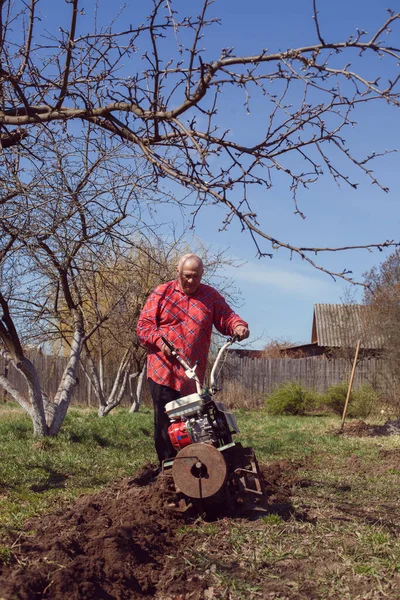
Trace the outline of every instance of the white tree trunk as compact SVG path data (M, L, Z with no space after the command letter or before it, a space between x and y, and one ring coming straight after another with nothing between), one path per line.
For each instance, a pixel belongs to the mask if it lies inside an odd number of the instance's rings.
M105 406L100 406L98 413L100 417L106 416L110 411L121 403L125 391L129 373L128 369L126 369L117 391L109 397Z
M140 408L142 400L143 385L145 377L147 364L145 360L142 370L139 374L135 393L132 393L131 389L131 394L134 398L129 411L131 413L138 412ZM130 376L130 385L132 385L132 381L135 376Z
M24 356L17 363L12 356L9 361L24 376L28 389L28 398L13 386L6 377L0 374L0 384L12 397L32 418L34 436L57 435L65 418L71 399L73 390L77 382L77 369L83 342L83 333L78 316L77 325L71 347L70 356L57 392L52 402L42 391L36 369L31 361Z
M99 359L99 384L102 391L103 397L104 395L105 387L105 383L104 364L104 358L102 352Z
M11 384L8 378L0 374L0 384L21 407L32 417L32 407L30 403L26 401L25 397Z
M29 400L18 390L10 383L9 379L1 375L0 378L0 384L21 407L29 414L32 419L34 432L34 436L44 436L48 434L48 426L47 426L42 392L35 367L29 359L25 357L17 363L10 356L10 362L24 377L28 387L28 392Z
M77 371L83 344L83 331L81 327L77 327L75 331L72 343L68 363L64 371L61 381L54 399L54 413L49 430L49 435L57 435L65 418L67 411L71 401L73 391L77 383Z
M120 363L116 377L111 391L107 399L99 405L98 415L102 417L106 416L110 411L121 403L125 391L129 373L131 358L131 352L129 348L125 353Z
M85 348L84 352L85 356L85 361L81 363L86 375L90 382L93 387L96 398L100 406L106 405L106 399L103 392L103 388L101 380L101 375L98 370L89 352Z

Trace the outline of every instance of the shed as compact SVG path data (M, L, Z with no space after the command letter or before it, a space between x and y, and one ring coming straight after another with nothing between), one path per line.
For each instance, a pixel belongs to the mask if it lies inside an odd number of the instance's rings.
M369 333L367 328L368 306L356 304L315 304L314 308L311 337L311 343L291 347L284 350L285 355L293 357L315 356L322 355L328 356L340 349L351 349L356 347L358 340L360 340L360 353L365 357L379 355L383 347L383 339Z

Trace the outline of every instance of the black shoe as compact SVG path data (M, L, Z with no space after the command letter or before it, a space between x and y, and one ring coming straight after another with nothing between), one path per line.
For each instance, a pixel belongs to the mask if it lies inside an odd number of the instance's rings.
M163 468L159 467L155 469L152 478L151 477L150 482L155 482L162 471L162 469Z

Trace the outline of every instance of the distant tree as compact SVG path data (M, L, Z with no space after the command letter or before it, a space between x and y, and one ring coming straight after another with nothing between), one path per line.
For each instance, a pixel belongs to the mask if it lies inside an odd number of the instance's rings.
M256 54L237 55L233 47L226 47L215 57L207 49L207 32L218 25L220 19L209 14L214 0L181 3L184 12L175 10L173 0L146 0L147 19L134 23L135 15L125 13L101 23L102 2L84 5L78 0L68 0L70 16L39 0L3 0L0 4L0 138L3 154L25 148L34 151L41 145L43 129L62 136L59 123L74 123L68 134L74 136L84 121L106 136L119 140L153 170L153 191L160 189L166 178L189 192L182 203L192 202L195 208L193 217L209 203L221 205L225 210L221 227L226 228L236 219L254 241L259 256L272 255L274 250L284 248L315 267L351 281L349 270L335 271L320 265L315 257L320 253L344 250L355 247L371 249L397 245L396 241L384 240L359 246L319 247L309 243L298 245L278 239L257 214L252 199L252 186L262 188L267 196L277 178L286 178L296 214L305 217L298 203L298 192L314 183L326 173L339 185L357 188L352 173L357 170L380 189L388 190L374 175L371 164L379 152L369 147L362 156L346 142L346 132L353 129L358 107L370 103L386 104L399 109L399 47L390 42L390 33L399 30L400 13L389 11L371 34L361 27L339 39L329 39L315 1L308 3L316 27L312 40L297 48L277 49L260 48ZM241 138L237 131L227 129L230 115L250 115L254 105L258 108L252 137ZM51 21L42 19L47 6L52 13Z
M271 339L263 349L263 356L268 359L281 358L287 356L287 349L295 345L291 340Z
M366 286L363 301L367 308L366 326L370 334L381 340L384 347L384 355L388 362L393 384L393 395L396 400L396 406L400 408L399 394L400 390L400 250L396 250L377 267L373 267L365 276Z
M148 296L154 287L164 280L174 277L180 247L177 242L167 243L153 236L151 240L143 237L134 241L124 248L115 244L109 257L99 265L94 265L90 272L78 283L82 296L82 304L88 329L94 328L96 323L101 322L92 336L84 341L81 362L92 385L99 404L99 416L106 416L110 411L121 403L125 393L130 392L136 409L140 406L141 397L133 387L133 380L137 378L141 382L140 376L145 366L146 351L141 348L136 333L136 325L141 310ZM107 384L112 373L113 377L111 388Z

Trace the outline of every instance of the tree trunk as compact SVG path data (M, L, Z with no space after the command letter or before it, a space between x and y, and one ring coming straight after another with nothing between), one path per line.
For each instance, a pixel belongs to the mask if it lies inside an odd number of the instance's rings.
M100 403L98 413L99 418L108 415L110 411L121 403L125 391L129 373L131 361L131 350L127 349L120 363L116 377L111 391L107 399Z
M82 316L78 312L75 316L75 331L71 347L69 360L64 372L57 392L52 402L41 389L36 368L30 360L24 356L20 357L18 361L8 353L11 364L22 374L28 387L28 398L11 384L7 377L0 375L0 384L30 416L32 420L34 436L44 437L50 435L54 436L58 434L68 409L71 399L73 390L77 382L77 370L83 343L83 337Z
M109 397L105 405L100 405L98 413L99 417L103 417L107 415L114 408L120 404L122 400L123 396L125 392L128 379L129 371L129 367L127 366L124 371L121 382L121 375L117 376L117 380L114 384L112 392Z
M4 376L7 380L8 377L10 360L8 359L10 358L5 357L5 361ZM7 401L7 390L5 389L4 393L3 400L6 404Z
M46 420L42 391L40 385L36 370L32 362L26 356L17 363L11 357L10 362L23 376L28 387L29 402L25 396L10 383L9 379L0 374L0 384L11 396L32 418L33 428L35 436L46 436L48 433L48 426Z
M31 415L33 423L34 432L34 436L44 437L44 436L48 435L48 426L46 420L42 391L36 369L31 361L25 357L21 362L17 364L17 368L22 372L27 382L32 410Z
M76 328L71 346L69 361L64 371L58 390L54 399L54 415L49 430L49 435L54 436L58 434L65 417L71 401L73 391L77 383L77 369L79 362L83 344L83 329L81 326L81 319L78 318L78 323Z
M97 400L100 406L106 406L106 399L105 399L101 382L101 377L89 351L85 345L84 352L85 360L81 362L83 368L88 379L93 387L94 393Z
M142 400L143 385L145 377L146 371L146 360L143 365L142 369L138 377L135 395L129 411L131 413L138 412L140 408ZM130 386L131 384L131 377L130 379ZM133 375L132 378L133 380ZM132 395L133 397L133 392Z

